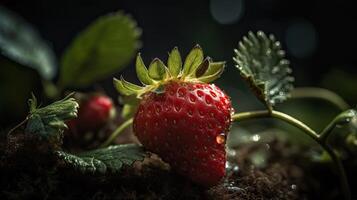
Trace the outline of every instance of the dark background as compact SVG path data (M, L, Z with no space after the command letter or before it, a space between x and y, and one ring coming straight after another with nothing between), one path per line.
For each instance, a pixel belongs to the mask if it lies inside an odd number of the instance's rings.
M113 11L122 10L132 15L143 32L141 40L143 44L141 50L145 62L149 62L152 58L157 57L166 60L168 51L177 45L184 55L197 43L202 46L206 54L216 60L225 60L229 63L226 72L219 82L225 90L232 91L232 97L247 94L245 87L239 77L239 73L234 69L232 60L233 50L237 45L238 41L250 30L262 30L267 33L272 33L281 41L293 68L297 86L319 86L331 89L342 95L352 104L357 103L357 71L356 67L357 61L356 51L357 41L356 21L355 14L356 10L353 2L341 1L275 0L222 0L200 1L140 1L128 0L124 1L114 0L51 0L34 0L30 1L2 0L0 4L19 14L38 29L43 37L51 44L59 57L66 47L76 35L92 21L98 17ZM132 63L123 73L131 81L136 81ZM99 83L112 95L115 95L111 86L111 77ZM243 105L250 105L249 100L241 100Z

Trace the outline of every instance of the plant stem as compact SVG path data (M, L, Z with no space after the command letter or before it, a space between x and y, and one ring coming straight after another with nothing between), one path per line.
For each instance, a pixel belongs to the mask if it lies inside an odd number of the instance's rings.
M110 136L102 145L101 143L101 147L106 147L110 145L116 138L119 134L123 132L123 131L133 123L133 118L131 118L121 124Z
M18 124L9 131L8 134L9 135L18 128L20 127L28 121L29 117L26 117L23 121Z
M232 120L235 121L240 121L257 118L267 118L271 117L279 119L288 123L302 130L309 136L316 141L319 142L318 139L319 137L316 132L306 125L300 121L288 115L278 111L273 110L271 111L266 110L263 110L259 111L247 112L235 114L232 116Z
M332 149L331 147L327 145L326 140L321 140L320 136L313 130L302 122L284 113L277 111L271 110L273 111L264 110L256 111L239 113L232 116L232 121L242 121L251 119L262 118L275 118L283 121L289 123L289 124L298 128L315 141L319 144L324 151L326 151L333 161L339 176L341 187L342 192L346 200L350 200L351 198L350 191L347 178L342 163L340 159Z
M351 107L344 101L344 99L335 93L329 90L321 88L311 87L301 87L299 88L295 88L291 93L291 97L292 99L303 98L312 98L321 99L326 101L329 102L337 107L342 110L345 110Z

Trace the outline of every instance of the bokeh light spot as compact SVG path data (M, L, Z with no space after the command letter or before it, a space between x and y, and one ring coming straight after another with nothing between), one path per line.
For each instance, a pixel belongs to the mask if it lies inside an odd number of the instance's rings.
M287 27L285 40L286 40L287 49L294 57L301 58L305 58L311 56L315 51L317 47L318 39L318 35L313 25L309 22L305 20L300 20L295 22L293 22L288 28Z
M211 0L210 3L210 11L213 17L218 23L223 24L232 24L236 22L240 19L243 14L244 10L244 4L243 0Z

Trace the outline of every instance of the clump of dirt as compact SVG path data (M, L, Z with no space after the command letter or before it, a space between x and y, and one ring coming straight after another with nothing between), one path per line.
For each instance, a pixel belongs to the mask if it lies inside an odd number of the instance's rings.
M272 156L268 159L265 167L256 167L249 159L265 144L243 145L236 149L239 154L232 159L239 165L239 172L231 175L227 180L212 188L203 188L178 175L170 169L169 165L163 162L158 156L151 154L142 162L135 163L133 167L127 167L119 174L111 174L104 176L89 174L82 174L67 167L60 162L49 162L52 158L47 153L42 156L34 156L34 147L20 152L1 156L0 173L1 178L0 185L0 199L43 199L47 198L54 199L236 199L240 200L261 199L304 199L306 194L304 182L306 178L301 167L294 164L297 154L287 154L289 146L277 141L269 143ZM10 138L10 144L2 145L8 148L12 145L18 147L16 138ZM25 143L24 138L20 138L21 143Z

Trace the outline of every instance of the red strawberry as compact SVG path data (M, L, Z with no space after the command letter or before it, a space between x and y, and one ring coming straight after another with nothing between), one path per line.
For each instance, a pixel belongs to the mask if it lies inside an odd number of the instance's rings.
M115 109L112 101L110 97L103 95L97 95L90 97L82 102L81 102L78 114L78 118L68 124L71 130L75 128L82 132L93 131L99 130L101 128L113 117L115 113Z
M214 63L208 58L203 61L203 54L200 47L196 46L186 58L183 70L181 70L181 59L176 47L170 54L167 68L160 60L155 59L147 70L139 55L137 59L137 71L139 79L147 86L142 88L127 82L123 79L115 80L115 84L120 93L126 96L135 96L140 99L133 126L135 134L143 145L149 150L159 155L162 159L170 164L173 169L197 183L206 186L212 186L216 184L224 177L226 157L224 140L230 126L232 106L229 97L216 86L206 83L219 77L223 70L224 62Z

